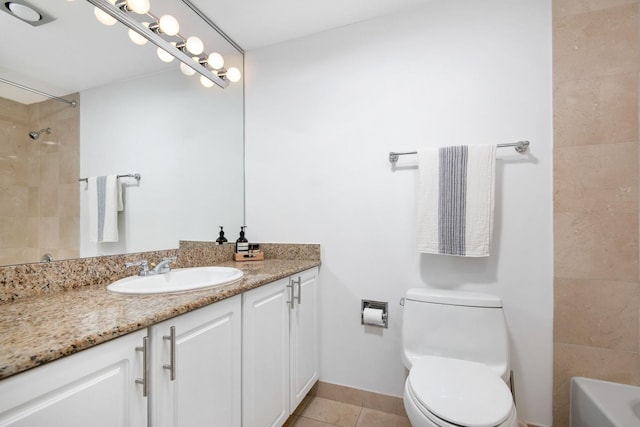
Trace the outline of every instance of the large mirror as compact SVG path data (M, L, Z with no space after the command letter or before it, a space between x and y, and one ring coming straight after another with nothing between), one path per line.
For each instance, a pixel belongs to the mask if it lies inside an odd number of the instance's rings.
M180 72L179 61L164 63L158 59L155 46L150 43L140 46L130 42L127 27L119 23L111 26L102 25L94 16L94 6L84 0L26 0L30 4L54 20L35 27L6 13L0 13L0 32L6 42L0 46L0 79L63 98L55 99L0 81L0 265L39 262L46 253L60 259L175 248L180 240L216 240L219 225L224 226L229 240L233 240L244 220L243 82L233 83L226 88L201 86L198 74L189 77ZM177 18L183 36L197 35L204 42L205 52L219 52L224 58L226 67L237 67L243 73L243 55L181 0L151 0L152 15L170 14ZM93 201L84 178L115 175L140 175L121 178L123 210L117 214L118 240L113 242L95 242L91 217ZM75 108L64 100L77 102Z

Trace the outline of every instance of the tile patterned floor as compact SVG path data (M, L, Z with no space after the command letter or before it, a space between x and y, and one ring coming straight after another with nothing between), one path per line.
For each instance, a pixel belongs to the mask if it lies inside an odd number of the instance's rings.
M336 401L321 397L309 395L303 401L284 425L284 427L330 427L334 426L343 427L411 427L408 418L398 415L368 408L352 404Z

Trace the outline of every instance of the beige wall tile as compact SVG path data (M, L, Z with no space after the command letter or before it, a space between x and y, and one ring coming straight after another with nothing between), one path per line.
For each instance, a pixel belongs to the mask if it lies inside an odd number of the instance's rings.
M46 217L57 216L59 213L59 186L55 183L49 183L43 182L43 185L40 186L39 197L40 195L40 216Z
M60 167L59 156L55 153L48 153L40 157L40 176L41 184L45 184L45 183L50 185L55 184L57 185L60 181L59 179L60 175L59 171Z
M15 216L20 215L34 219L23 237L17 237L17 231L10 231L11 235L0 235L4 240L0 245L12 245L21 238L28 247L36 249L39 257L42 250L58 253L57 241L65 245L63 254L77 256L79 243L79 229L74 229L73 225L79 226L79 185L77 180L79 173L79 109L51 100L26 106L0 99L0 152L0 186L13 185L12 191L2 191L3 198L0 204L0 220L8 214ZM52 134L44 134L37 140L28 139L28 131L52 127ZM64 217L58 226L57 217L62 212ZM30 255L24 262L38 261ZM16 256L21 252L20 247L14 247ZM40 222L39 216L48 218ZM5 225L3 229L8 230L9 226ZM54 227L53 218L57 218Z
M28 216L32 217L36 217L40 215L40 196L39 187L28 187Z
M553 16L556 17L571 15L600 10L622 5L638 3L638 0L553 0Z
M640 319L638 307L640 307L640 283L576 279L556 279L554 285L554 299L555 303L554 318L554 341L559 342L637 352L640 348Z
M29 197L27 186L20 186L12 185L10 186L0 186L0 194L2 194L2 201L0 204L0 219L5 217L14 216L27 216L28 211Z
M574 147L554 148L554 212L582 212L597 211L638 212L638 142L629 142L628 143L597 145Z
M554 422L554 427L569 427L569 410L570 378L576 376L582 376L635 385L640 385L640 355L636 352L628 352L555 342L554 347L554 412L553 416Z
M66 184L62 184L58 186L59 193L58 194L58 211L61 216L70 216L79 217L80 207L80 188L82 184L78 183L76 179L76 183Z
M28 217L5 217L0 223L0 248L26 248L27 244L28 221Z
M574 278L615 280L624 281L638 281L638 213L587 212L583 213L563 212L556 212L554 216L554 239L555 243L554 258L555 277L564 278Z
M36 249L40 247L39 231L40 229L40 217L28 217L28 228L27 247Z
M575 15L554 18L553 29L553 49L554 79L556 83L572 80L626 73L637 72L640 68L638 45L638 20L637 16L638 4L634 3L602 10Z
M24 263L24 260L32 260L35 262L37 259L38 253L37 249L25 248L3 248L0 251L0 265L11 265L15 264Z
M80 221L78 216L60 216L58 221L59 225L59 232L58 247L60 250L73 251L79 251L80 230Z
M638 39L638 0L553 0L554 114L554 261L555 267L554 306L554 427L569 427L569 381L572 376L584 376L634 384L640 383L640 310L638 274L638 73L640 66Z
M31 187L39 187L40 183L40 160L39 153L33 153L30 151L28 155L27 162L27 185Z
M62 184L74 184L79 187L81 185L78 181L80 173L79 163L80 164L79 152L77 150L74 152L60 152L59 167L59 182Z
M608 144L634 141L638 141L638 73L627 73L618 75L589 79L573 80L557 83L554 88L554 143L555 147L596 144Z
M28 109L27 105L14 101L4 98L0 98L0 120L3 120L11 122L16 122L20 124L26 125L28 121Z
M51 249L58 248L59 242L59 233L58 217L40 217L39 236L39 244L40 248L49 248Z

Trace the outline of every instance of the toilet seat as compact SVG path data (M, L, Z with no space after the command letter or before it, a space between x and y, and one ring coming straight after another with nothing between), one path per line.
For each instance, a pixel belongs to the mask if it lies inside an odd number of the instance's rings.
M424 356L416 361L411 368L407 382L407 389L412 399L424 416L435 421L433 417L445 421L444 425L450 424L468 427L495 427L505 422L514 411L512 396L507 386L497 373L481 363L435 356Z

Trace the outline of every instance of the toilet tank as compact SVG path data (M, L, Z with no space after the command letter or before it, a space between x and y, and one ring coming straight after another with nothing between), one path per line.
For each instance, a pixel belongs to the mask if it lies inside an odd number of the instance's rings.
M409 370L414 361L421 356L430 355L460 359L484 363L494 370L507 382L510 374L509 359L509 343L505 320L502 308L502 300L495 295L458 291L420 288L408 290L405 297L402 332L403 346L403 361Z

